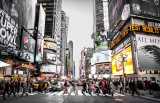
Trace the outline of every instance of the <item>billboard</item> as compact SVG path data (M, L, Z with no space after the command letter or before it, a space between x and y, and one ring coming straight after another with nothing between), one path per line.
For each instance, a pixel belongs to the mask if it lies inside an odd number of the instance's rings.
M6 47L9 47L15 49L17 48L16 39L17 38L18 26L17 22L6 12L4 10L0 9L0 44L1 44Z
M123 67L124 69L124 73L127 74L133 74L134 72L133 66L132 53L131 46L129 46L125 48L120 52L112 56L112 74L115 75L123 75ZM125 60L124 58L125 56Z
M126 2L126 0L111 0L109 3L109 9L108 7L109 15L109 19L110 29L113 29L115 24L116 26L117 24L121 19L121 16L124 6Z
M32 34L27 31L28 30L22 29L21 34L22 32L21 36L22 35L21 43L21 47L20 58L25 59L27 61L34 62L34 58L35 44L35 40L32 36Z
M32 53L34 53L35 49L35 39L31 36L33 35L23 29L22 34L22 40L21 45L22 45L21 49L26 50Z
M160 17L160 1L158 0L130 0L131 2L131 13L139 16L150 17Z
M56 42L52 41L44 40L44 44L43 48L46 49L48 49L55 50L56 52L57 46Z
M97 32L95 36L95 46L96 52L98 50L102 51L100 50L107 50L108 48L108 43L107 39L106 35L107 37L107 32Z
M102 51L94 53L92 58L91 61L91 65L93 65L97 63L100 63L111 62L111 50L105 50L107 51Z
M43 5L38 5L37 7L36 20L37 18L35 26L38 27L37 40L36 56L36 61L42 61L43 59L43 52L44 38L43 40L44 35L45 25L45 21L46 15L44 10L42 6Z
M55 65L42 65L41 72L52 73L57 73L57 66Z
M138 67L140 69L159 69L160 67L160 37L154 36L145 35L142 33L138 33L140 34L136 34L137 49L137 53Z

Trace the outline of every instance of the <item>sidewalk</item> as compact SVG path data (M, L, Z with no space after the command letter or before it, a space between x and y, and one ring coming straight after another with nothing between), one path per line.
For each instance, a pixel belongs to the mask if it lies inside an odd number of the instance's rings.
M140 97L150 100L156 101L160 102L160 91L154 91L153 94L149 94L149 93L148 89L147 91L141 90L139 90L140 94Z
M146 91L142 90L138 90L140 93L140 95L136 95L134 96L146 99L153 101L160 102L160 97L158 98L157 99L154 95L150 95L148 90ZM131 97L131 94L129 93L125 93L125 95L130 95ZM158 93L159 97L160 95L159 91L158 91L154 93ZM119 90L116 90L114 91L119 93Z

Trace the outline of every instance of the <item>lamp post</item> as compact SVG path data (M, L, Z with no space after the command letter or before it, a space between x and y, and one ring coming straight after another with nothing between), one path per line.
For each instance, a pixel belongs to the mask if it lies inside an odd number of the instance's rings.
M65 62L66 66L65 70L66 69L65 71L67 72L65 73L67 77L68 75L68 60L69 50L70 49L66 48L66 54L65 52L66 56L66 64Z
M125 67L124 62L126 62L127 55L123 54L121 54L122 61L123 67L123 77L124 89L125 89L126 80L125 75Z

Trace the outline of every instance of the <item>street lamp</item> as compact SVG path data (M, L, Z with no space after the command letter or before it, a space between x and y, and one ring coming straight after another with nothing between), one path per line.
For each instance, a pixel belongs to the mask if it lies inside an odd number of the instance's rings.
M128 55L122 54L121 55L123 67L123 77L124 89L125 89L126 80L125 75L126 75L125 72L125 67L124 62L126 62L127 56Z
M66 53L66 61L65 65L66 63L66 67L65 70L66 68L66 73L65 73L67 77L68 75L68 61L69 49L67 47L65 53L66 51L65 55Z

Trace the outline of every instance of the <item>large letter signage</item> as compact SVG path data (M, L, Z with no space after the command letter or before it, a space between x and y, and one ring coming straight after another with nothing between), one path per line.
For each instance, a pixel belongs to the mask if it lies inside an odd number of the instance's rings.
M15 22L16 21L12 19L7 13L0 9L0 44L5 45L3 46L10 47L16 49L16 40L18 28L18 24Z

